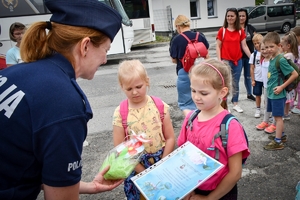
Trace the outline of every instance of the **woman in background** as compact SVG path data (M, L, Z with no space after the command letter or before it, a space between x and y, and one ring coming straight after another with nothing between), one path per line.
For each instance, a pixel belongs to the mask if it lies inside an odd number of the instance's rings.
M180 33L184 34L191 40L195 39L197 33L190 30L190 21L187 17L183 15L179 15L175 20L175 24L178 35L174 37L171 43L170 51L170 55L172 59L172 62L177 64L176 68L176 72L178 76L177 81L178 103L179 109L180 107L185 117L191 110L195 110L196 108L191 96L190 81L188 74L183 68L181 61L185 53L186 47L188 42ZM198 41L203 42L207 49L209 48L209 44L203 34L199 34Z
M26 28L25 25L19 22L14 22L16 23L11 24L9 31L9 35L11 40L17 44L7 51L6 56L6 63L7 67L23 62L20 55L20 45Z
M243 110L238 104L239 92L239 82L241 74L242 68L242 52L241 47L245 53L249 58L251 54L248 47L246 43L246 36L244 30L241 28L239 18L238 12L236 8L229 8L226 12L223 26L219 30L216 39L217 39L216 52L218 59L228 63L229 66L231 67L233 79L233 95L231 101L233 104L233 110L237 111L242 114Z
M246 37L246 43L251 53L253 53L254 49L254 45L252 41L252 39L254 35L256 32L256 30L252 25L248 24L248 14L247 9L241 8L239 8L238 11L239 16L240 20L240 25L243 30L244 30ZM255 97L252 94L252 88L251 81L250 70L249 59L245 52L243 50L242 63L242 67L244 70L244 81L245 87L247 91L247 99L254 101L255 101Z

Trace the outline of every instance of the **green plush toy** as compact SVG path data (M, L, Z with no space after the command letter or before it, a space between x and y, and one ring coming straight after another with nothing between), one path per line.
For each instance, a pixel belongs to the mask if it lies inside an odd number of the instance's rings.
M135 139L130 140L122 143L110 151L108 155L104 161L100 169L100 171L104 169L105 167L109 165L110 167L109 171L103 177L107 180L111 180L124 179L128 177L132 172L136 166L140 161L140 157L141 157L144 150L144 148L143 143Z

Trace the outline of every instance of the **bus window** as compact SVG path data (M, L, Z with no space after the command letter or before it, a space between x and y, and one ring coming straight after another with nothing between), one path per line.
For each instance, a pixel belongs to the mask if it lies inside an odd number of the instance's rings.
M134 41L133 45L141 44L155 41L156 40L155 33L154 21L152 5L152 0L121 0L121 2L129 18L132 22L134 31Z
M148 1L146 0L131 0L127 1L125 0L124 8L127 13L127 14L130 19L145 18L149 18L149 10Z
M43 0L24 0L20 1L2 1L2 3L0 5L0 17L11 17L31 15L41 14L50 13L46 8L44 5Z
M44 0L26 0L12 1L2 0L2 4L0 1L0 19L1 17L0 25L2 29L2 33L0 36L0 55L3 57L9 49L13 47L15 43L9 39L9 28L12 23L16 22L20 22L24 24L28 27L33 23L37 21L49 21L51 17L51 14L44 4ZM120 0L99 0L107 5L115 8L121 15L123 24L128 25L126 26L122 25L122 27L115 37L110 50L107 54L117 54L126 53L130 52L132 44L134 40L134 32L133 27L127 26L132 24L125 12ZM114 7L114 5L119 5L118 7Z

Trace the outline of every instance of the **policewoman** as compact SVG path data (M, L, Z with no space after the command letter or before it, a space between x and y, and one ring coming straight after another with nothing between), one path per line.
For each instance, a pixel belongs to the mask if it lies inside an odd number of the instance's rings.
M24 63L15 65L0 72L0 199L36 199L43 185L45 199L79 199L79 193L90 194L111 190L121 184L123 180L113 181L107 181L102 178L108 168L97 174L92 182L81 182L82 167L81 156L83 143L87 135L87 121L92 118L92 112L88 100L76 82L76 78L92 79L98 67L107 61L106 55L114 38L121 26L121 17L115 10L96 0L45 0L46 6L53 14L49 22L38 22L30 26L23 38L21 45L21 56Z

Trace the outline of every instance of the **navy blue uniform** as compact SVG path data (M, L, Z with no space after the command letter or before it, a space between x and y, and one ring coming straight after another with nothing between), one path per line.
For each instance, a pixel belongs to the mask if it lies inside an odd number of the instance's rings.
M175 36L171 43L170 51L170 55L173 59L177 59L177 63L176 70L177 74L180 69L183 68L182 64L180 60L184 55L188 42L184 37L179 34L176 36ZM198 39L199 42L203 42L207 49L209 48L209 44L203 34L200 33ZM187 31L182 34L184 34L191 40L195 39L196 37L196 32L188 31Z
M89 103L80 88L76 83L74 70L70 63L61 55L57 53L51 57L31 63L24 63L12 66L4 70L0 71L0 188L0 199L36 199L42 183L51 186L58 187L74 185L80 181L81 177L81 160L82 146L87 134L87 121L92 118L92 112Z

